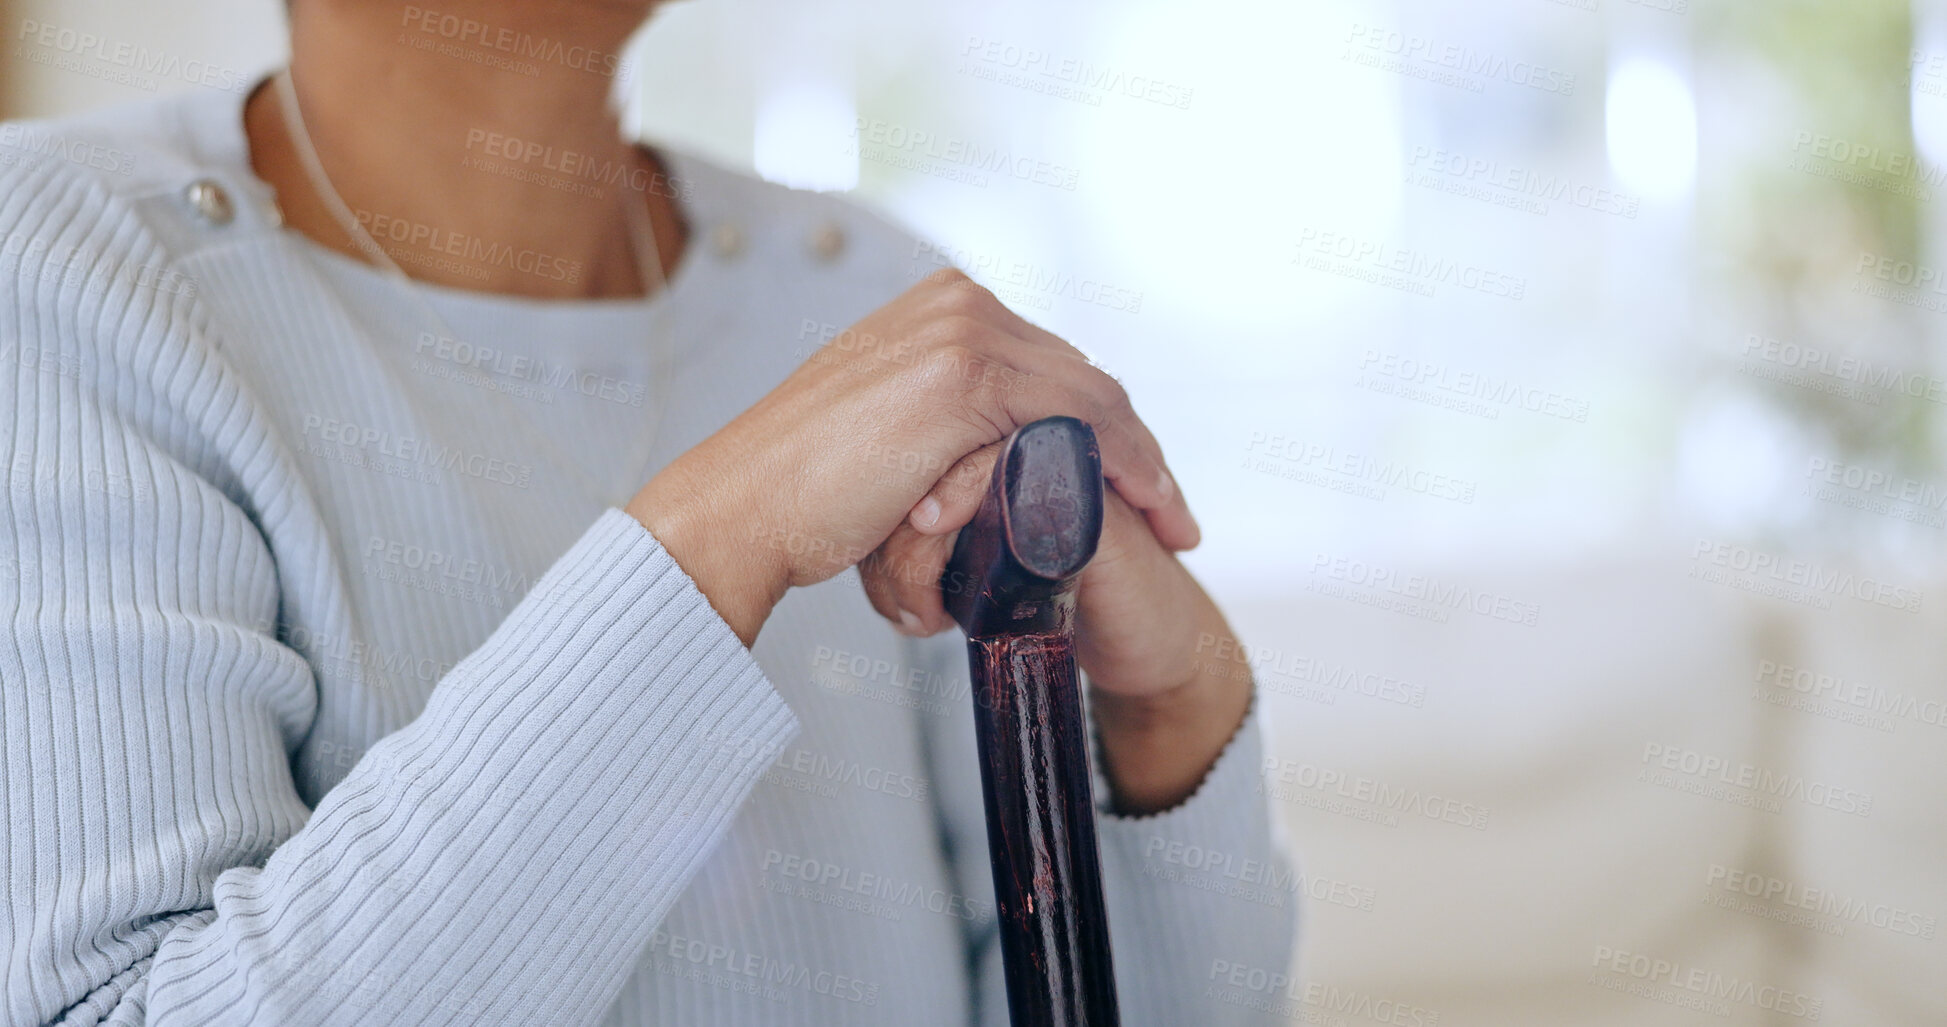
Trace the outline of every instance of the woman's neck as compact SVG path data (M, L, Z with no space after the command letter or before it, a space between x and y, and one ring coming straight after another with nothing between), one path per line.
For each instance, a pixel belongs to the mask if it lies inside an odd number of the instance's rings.
M431 0L442 8L330 0L300 0L292 6L292 74L302 123L334 192L395 264L416 279L469 289L546 298L635 297L657 270L638 267L628 202L646 205L665 272L674 268L685 240L673 182L653 158L623 138L609 98L628 37L647 15L649 2L537 2L533 0ZM365 260L361 245L310 180L274 87L264 87L247 100L245 122L254 170L276 189L285 223L323 245Z

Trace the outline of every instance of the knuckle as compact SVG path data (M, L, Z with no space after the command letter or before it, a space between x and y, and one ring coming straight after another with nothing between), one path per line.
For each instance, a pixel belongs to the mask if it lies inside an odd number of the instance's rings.
M1095 375L1099 390L1098 394L1104 406L1110 411L1119 415L1133 414L1133 403L1126 389L1121 382L1105 372L1097 371Z
M949 342L934 349L919 363L918 370L922 387L931 392L962 392L967 381L978 380L977 369L984 366L985 358L972 348L956 342Z
M1090 392L1080 392L1077 397L1078 407L1083 420L1099 428L1113 423L1112 406Z
M891 601L893 586L892 570L894 565L893 557L882 548L860 562L859 571L862 587L868 599L875 607Z
M963 392L950 403L942 404L938 415L954 428L956 433L975 437L984 442L992 442L1005 438L1014 426L1004 410L990 391L974 387Z
M958 267L949 266L936 271L928 275L923 281L937 288L950 288L962 283L968 283L972 281L968 275Z
M993 330L978 319L958 314L952 314L939 318L936 324L937 339L940 345L968 348L980 347L990 341Z
M990 478L995 459L991 456L964 458L950 471L943 483L946 490L963 495L984 491Z
M877 574L884 599L890 604L906 591L907 579L912 561L911 545L888 545L879 563Z
M936 309L943 312L975 317L991 317L999 302L992 292L965 275L956 272L957 278L944 282L935 299Z

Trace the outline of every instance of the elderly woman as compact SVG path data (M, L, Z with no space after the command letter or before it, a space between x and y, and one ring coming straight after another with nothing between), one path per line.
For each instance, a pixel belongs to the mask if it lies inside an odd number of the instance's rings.
M6 492L0 531L0 767L6 804L6 1023L522 1024L997 1023L1006 1018L964 663L935 587L957 530L973 517L1000 439L1043 415L1079 415L1097 428L1112 494L1101 551L1081 582L1078 652L1090 689L1106 892L1124 1016L1132 1024L1254 1021L1283 1002L1297 888L1270 840L1250 682L1225 619L1175 558L1199 533L1153 439L1111 377L955 272L911 283L912 239L857 209L623 140L608 100L620 52L650 0L468 0L445 11L364 0L295 0L290 70L241 93L213 90L71 120L5 127L0 183Z

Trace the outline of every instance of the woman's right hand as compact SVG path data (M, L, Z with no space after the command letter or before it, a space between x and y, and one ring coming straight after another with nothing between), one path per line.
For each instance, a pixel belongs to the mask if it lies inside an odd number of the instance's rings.
M949 270L930 276L824 345L759 403L669 465L642 489L627 507L683 568L747 647L786 590L828 579L872 553L909 514L924 521L929 511L915 508L962 458L1043 417L1068 414L1092 424L1101 446L1105 477L1123 498L1143 513L1160 542L1174 551L1197 545L1199 531L1167 469L1158 443L1134 413L1122 386L1059 338L1026 322L961 273Z

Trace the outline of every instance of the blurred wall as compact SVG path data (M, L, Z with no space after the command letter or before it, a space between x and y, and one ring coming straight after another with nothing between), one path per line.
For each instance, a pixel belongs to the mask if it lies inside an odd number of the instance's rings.
M0 60L0 117L51 116L192 87L229 88L281 63L287 51L282 0L207 0L193 4L179 0L4 0L0 5L6 31L4 56Z

